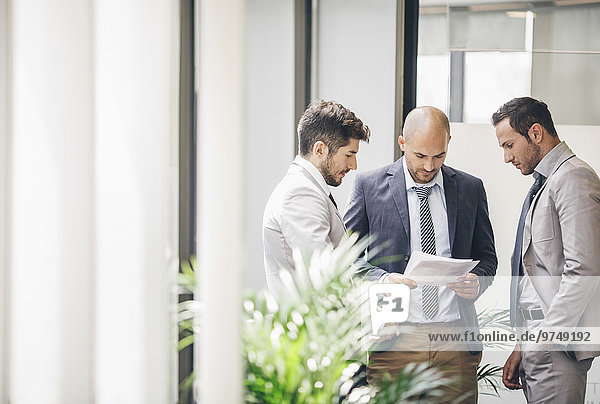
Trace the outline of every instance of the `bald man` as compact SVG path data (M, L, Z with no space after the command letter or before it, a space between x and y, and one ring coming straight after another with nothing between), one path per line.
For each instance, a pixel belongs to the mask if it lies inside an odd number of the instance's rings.
M446 389L442 402L459 401L473 403L477 401L477 387L476 370L481 358L482 344L476 341L442 342L432 341L432 336L469 331L476 335L479 329L474 303L492 282L497 266L497 261L485 190L481 180L468 174L444 165L450 139L450 127L446 115L435 107L421 107L410 112L405 121L403 133L397 141L405 155L394 163L356 177L344 220L348 229L363 236L375 236L375 241L365 255L366 260L377 267L370 269L365 276L373 281L407 283L402 274L411 255L415 250L443 257L479 260L477 266L467 275L450 284L434 285L419 285L411 291L408 322L395 327L398 335L375 346L370 354L367 376L370 383L379 383L386 371L394 378L410 362L428 362L431 366L438 367L455 380Z

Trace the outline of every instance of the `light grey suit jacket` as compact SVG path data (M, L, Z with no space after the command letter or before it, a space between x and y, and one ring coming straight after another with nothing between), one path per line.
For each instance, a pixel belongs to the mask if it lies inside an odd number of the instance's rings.
M530 277L545 316L541 327L600 327L600 288L598 288L600 273L600 180L592 168L576 156L564 142L555 147L556 151L546 181L534 199L525 221L522 253L523 267ZM600 355L600 345L577 345L571 345L578 360Z
M340 213L329 197L326 184L316 167L306 166L311 163L296 157L286 174L273 191L266 205L263 218L263 232L264 258L267 281L270 291L276 298L279 294L280 286L279 276L282 269L294 272L293 251L297 247L305 257L310 257L314 251L320 251L328 246L337 247L346 231Z

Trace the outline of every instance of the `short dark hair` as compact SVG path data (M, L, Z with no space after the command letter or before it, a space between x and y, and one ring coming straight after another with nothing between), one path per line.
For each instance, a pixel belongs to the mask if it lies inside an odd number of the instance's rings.
M491 119L494 127L501 121L508 117L510 126L517 132L529 139L528 132L533 124L538 123L552 136L556 137L557 133L553 122L551 114L547 106L544 102L528 97L521 97L512 99L503 105L493 114Z
M311 153L314 145L317 141L323 141L329 149L329 153L334 153L341 147L345 146L349 143L351 138L369 142L370 134L370 129L351 111L340 104L333 101L314 100L308 107L300 119L297 129L300 155L305 156Z

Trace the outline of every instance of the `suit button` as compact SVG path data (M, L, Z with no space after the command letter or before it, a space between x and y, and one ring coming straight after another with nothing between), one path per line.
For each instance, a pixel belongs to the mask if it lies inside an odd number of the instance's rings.
M404 256L404 261L408 261L410 257L407 255Z

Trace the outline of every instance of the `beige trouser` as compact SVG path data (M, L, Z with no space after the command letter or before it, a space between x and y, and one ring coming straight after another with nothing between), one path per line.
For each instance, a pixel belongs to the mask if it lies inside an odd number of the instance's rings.
M379 384L387 372L393 379L410 363L414 362L418 363L425 362L441 371L444 377L450 378L451 382L442 388L444 394L435 402L446 403L456 402L465 403L477 403L477 367L481 360L481 353L474 355L469 352L464 344L453 342L431 342L428 334L437 333L453 333L452 326L445 323L419 324L405 324L401 328L400 335L392 350L381 352L370 352L367 370L367 381L372 384Z
M591 358L578 361L573 352L558 350L547 350L540 346L536 350L528 349L525 345L521 353L520 374L524 394L528 403L533 404L549 403L556 404L577 404L585 402L585 397L587 378L587 373L591 366L593 359ZM533 330L542 320L525 321L526 329Z

